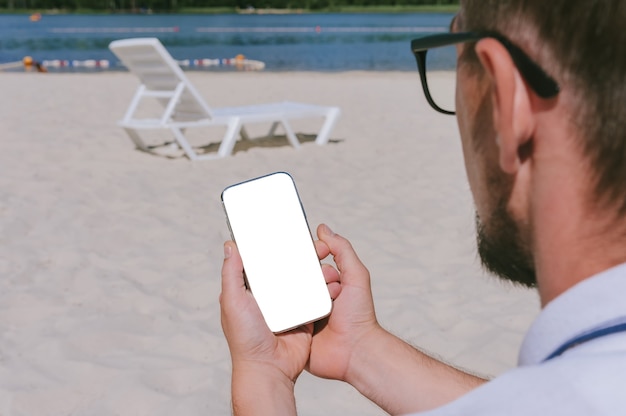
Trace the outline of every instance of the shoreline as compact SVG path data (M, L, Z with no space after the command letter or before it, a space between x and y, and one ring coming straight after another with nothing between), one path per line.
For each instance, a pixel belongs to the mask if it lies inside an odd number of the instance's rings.
M406 74L415 73L419 81L419 74L417 69L382 69L378 70L360 69L327 70L313 69L309 70L305 69L274 69L252 70L234 70L225 69L221 70L201 69L193 69L183 68L184 73L199 74L248 74L252 73L259 74L267 73L288 74L294 73L307 74L326 74L331 75L349 73L391 73ZM41 74L46 75L69 74L85 74L89 75L102 74L127 73L130 72L123 68L114 68L102 69L98 68L92 69L66 69L48 68L47 72ZM24 74L39 73L35 70L26 70L21 67L22 63L18 61L14 62L0 63L0 74ZM5 68L1 67L6 64Z
M242 9L234 7L205 7L183 8L174 11L160 10L138 10L134 11L129 9L117 10L79 9L74 10L66 9L0 9L0 15L32 15L39 14L43 16L48 15L132 15L183 15L190 14L194 15L211 14L255 14L264 15L287 14L314 14L327 13L350 14L397 13L457 13L459 5L438 5L408 6L343 6L315 9L306 9L298 8L294 9L262 8Z

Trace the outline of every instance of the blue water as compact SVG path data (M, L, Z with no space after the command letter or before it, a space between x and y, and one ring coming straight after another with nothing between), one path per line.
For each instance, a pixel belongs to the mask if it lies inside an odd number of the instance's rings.
M226 15L43 15L40 21L31 22L28 15L0 15L0 63L20 61L25 56L31 56L37 61L60 59L66 60L108 59L114 66L117 61L107 47L112 40L133 37L158 37L176 59L231 58L240 53L247 58L265 62L267 70L304 70L327 71L358 70L415 70L415 62L410 50L410 40L421 35L447 30L452 14L423 14L409 13L404 14L346 14Z

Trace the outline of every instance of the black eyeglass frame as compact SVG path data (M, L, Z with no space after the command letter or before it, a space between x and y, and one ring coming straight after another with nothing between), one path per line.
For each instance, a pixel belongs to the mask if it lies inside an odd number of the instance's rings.
M559 93L560 88L556 81L549 75L519 47L499 33L490 31L480 32L460 32L430 35L412 40L411 48L416 60L422 85L427 101L435 110L444 114L454 115L456 113L440 108L434 101L429 91L426 76L426 55L429 49L457 44L465 42L474 42L486 38L493 38L499 41L507 50L516 66L533 91L541 98L548 99L555 97Z

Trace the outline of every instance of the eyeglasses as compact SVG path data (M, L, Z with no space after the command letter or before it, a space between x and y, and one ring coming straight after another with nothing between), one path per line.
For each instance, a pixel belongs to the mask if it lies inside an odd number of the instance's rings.
M457 54L455 45L464 42L475 42L484 38L493 38L497 40L506 48L519 71L533 91L540 97L546 99L552 98L558 94L560 89L555 80L550 76L536 63L527 56L521 49L499 33L493 32L464 32L458 33L436 34L412 40L411 45L412 51L416 59L423 89L427 100L433 109L439 112L452 115L456 114L454 97L455 91Z

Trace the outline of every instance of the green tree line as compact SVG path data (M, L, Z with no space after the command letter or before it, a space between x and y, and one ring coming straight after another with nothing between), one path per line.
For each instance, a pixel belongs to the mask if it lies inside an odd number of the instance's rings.
M457 5L460 0L0 0L0 9L9 12L13 10L60 10L73 11L77 10L122 11L131 11L151 10L157 12L174 12L186 9L221 8L243 9L258 8L303 9L307 10L324 9L343 6L352 7L385 6L389 7L416 6L434 6Z

